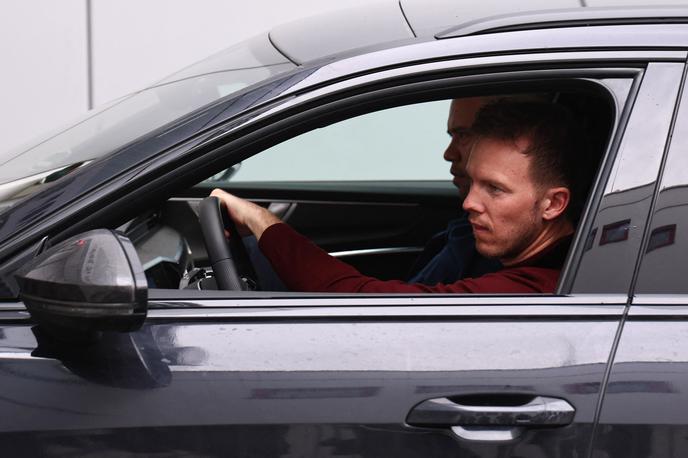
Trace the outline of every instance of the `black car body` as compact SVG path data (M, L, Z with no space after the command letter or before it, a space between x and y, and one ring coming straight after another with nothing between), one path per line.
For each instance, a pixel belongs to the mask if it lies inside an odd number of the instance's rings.
M69 169L25 197L14 198L0 216L0 270L4 302L0 303L0 448L9 456L379 456L582 457L686 456L688 417L684 410L688 392L685 244L688 104L683 102L688 48L688 11L639 9L560 12L498 18L466 25L426 38L301 64L197 109ZM368 273L395 278L424 241L454 215L459 202L452 184L426 180L321 180L242 182L226 178L232 165L246 166L264 150L294 138L369 113L462 96L544 91L601 103L583 110L602 128L599 168L555 295L479 295L328 294L293 292L196 290L167 287L165 282L187 268L187 253L205 256L193 208L214 187L221 187L274 208L299 230ZM125 332L92 329L87 338L70 339L50 328L50 319L26 312L16 275L39 253L49 253L69 238L97 228L120 229L133 243L147 276L145 318L136 330Z

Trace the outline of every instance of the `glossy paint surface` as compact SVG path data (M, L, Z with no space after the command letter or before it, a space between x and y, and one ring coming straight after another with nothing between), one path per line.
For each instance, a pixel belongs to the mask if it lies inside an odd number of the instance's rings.
M587 447L595 406L619 318L606 314L593 321L567 320L566 316L535 319L488 321L477 319L382 321L341 320L274 322L248 322L232 320L187 320L173 324L149 320L142 330L128 334L106 334L98 341L77 346L58 342L34 326L3 326L0 377L2 417L0 421L0 447L12 445L18 454L44 453L62 456L79 449L116 451L125 454L147 447L153 436L183 452L218 454L214 447L240 443L238 456L251 456L263 447L278 457L296 453L329 456L346 449L355 456L377 456L384 449L400 456L454 455L471 451L479 456L535 450L547 456L558 449L569 448L562 456L578 456ZM565 399L577 409L572 426L529 430L508 444L473 442L457 438L448 427L412 428L404 420L414 406L426 399L449 396L482 395L498 403L512 395L548 395ZM34 439L19 447L17 440L30 434Z
M685 306L644 306L642 312L636 314L625 324L606 391L600 422L594 444L594 457L682 457L688 455L688 414L685 408L688 402L688 356L685 343L688 338L688 319Z

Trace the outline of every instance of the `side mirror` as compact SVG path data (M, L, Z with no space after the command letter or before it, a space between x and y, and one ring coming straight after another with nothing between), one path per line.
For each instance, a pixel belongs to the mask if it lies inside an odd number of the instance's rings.
M33 318L48 331L69 337L103 331L129 332L141 327L147 312L147 281L137 254L130 240L122 235L110 230L102 229L87 232L62 242L36 257L17 274L21 298Z

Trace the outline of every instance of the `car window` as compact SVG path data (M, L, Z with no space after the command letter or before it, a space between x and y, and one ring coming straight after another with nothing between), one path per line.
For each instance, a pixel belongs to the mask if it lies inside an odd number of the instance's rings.
M305 181L421 180L449 180L448 164L441 158L449 140L446 129L450 100L444 100L391 108L359 116L308 132L276 145L246 160L231 178L231 182L247 182L270 181L284 182Z
M685 271L681 267L688 256L688 177L688 155L686 150L688 143L688 102L684 93L675 124L672 138L650 224L639 274L636 285L636 294L668 293L673 294L688 294L688 284L685 277Z
M367 275L384 279L400 279L415 278L408 272L419 273L413 267L414 262L432 236L441 232L461 213L456 189L452 187L448 164L442 157L449 140L446 130L451 99L425 102L385 109L346 119L308 131L261 151L245 160L232 173L218 174L206 181L203 186L227 186L228 190L250 198L260 189L260 201L273 205L278 214L290 225L336 257L345 256L345 261ZM625 105L633 80L628 78L601 80L601 86L587 92L571 90L519 94L527 101L540 100L545 96L568 108L580 121L584 130L596 132L588 173L591 180L607 143L614 119L610 94L617 96L617 107ZM444 207L451 209L451 216L441 220L429 218L417 197L425 189L408 187L407 182L426 182L434 180L444 182L453 201ZM403 204L405 209L419 207L418 213L384 206L384 191L377 182L395 182L396 205ZM434 223L435 231L412 237L408 235L414 231L406 226L420 219ZM352 187L344 183L357 181L375 192L374 199L364 206L356 207L354 203L365 196L365 189ZM367 259L354 259L365 251L377 251L376 266ZM401 273L385 267L389 263L404 267ZM328 202L329 190L336 190L340 195ZM273 186L275 182L301 182L288 186ZM402 260L398 254L403 249L410 255ZM242 183L252 182L260 185L242 187ZM428 207L441 205L428 200ZM396 258L388 256L394 251ZM376 206L371 212L373 201Z
M586 230L581 261L571 290L575 293L627 294L634 274L665 145L672 118L683 69L681 64L659 63L648 66L638 92L611 170L595 218Z

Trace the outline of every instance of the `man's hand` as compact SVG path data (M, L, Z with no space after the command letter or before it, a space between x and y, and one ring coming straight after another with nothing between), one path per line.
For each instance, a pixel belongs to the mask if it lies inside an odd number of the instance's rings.
M240 234L245 235L253 234L259 240L265 230L270 226L281 222L281 220L266 209L246 200L240 198L219 189L214 189L210 195L218 198L227 210L230 216L235 223Z

